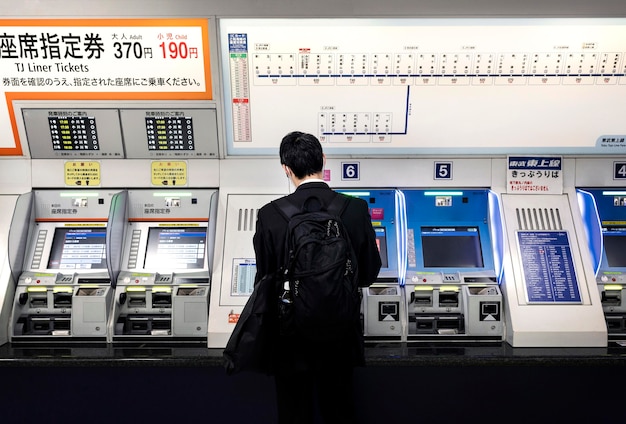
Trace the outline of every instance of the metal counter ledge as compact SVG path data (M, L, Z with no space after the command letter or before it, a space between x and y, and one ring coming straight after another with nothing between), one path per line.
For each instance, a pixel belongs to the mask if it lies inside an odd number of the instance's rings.
M506 343L421 343L411 343L371 344L366 346L366 366L427 366L431 367L462 366L626 366L626 346L613 342L606 347L513 347ZM222 349L210 349L200 345L117 346L105 345L90 346L85 344L63 345L15 345L7 343L0 347L0 367L27 367L32 366L59 367L129 367L138 366L187 367L222 367Z

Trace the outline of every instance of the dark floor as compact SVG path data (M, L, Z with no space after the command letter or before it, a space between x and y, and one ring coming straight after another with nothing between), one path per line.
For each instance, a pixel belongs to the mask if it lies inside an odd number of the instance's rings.
M499 422L522 423L626 423L626 409L622 406L626 393L626 350L618 347L607 349L512 349L504 344L486 347L440 346L403 347L374 347L368 349L368 366L356 370L355 383L358 412L362 424ZM0 348L0 391L1 423L175 423L262 424L275 422L274 394L271 377L253 374L226 375L220 364L220 351L204 349L174 349L126 350L122 356L117 349L80 354L80 349L20 349L4 346Z

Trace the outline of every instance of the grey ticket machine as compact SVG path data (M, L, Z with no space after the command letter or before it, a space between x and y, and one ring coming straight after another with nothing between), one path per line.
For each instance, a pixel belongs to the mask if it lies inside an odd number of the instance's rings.
M209 189L159 190L139 189L128 191L128 210L121 268L115 289L113 311L110 330L113 344L126 343L206 343L210 292L210 267L213 254L217 191Z
M403 189L406 205L406 236L407 266L405 287L407 304L407 341L431 340L502 341L504 336L504 321L502 293L499 286L500 264L497 239L502 232L494 198L487 189L441 190Z
M368 203L371 217L381 258L382 266L376 282L369 287L362 290L363 299L362 304L363 330L366 341L402 341L403 333L403 325L402 318L405 308L400 282L400 274L398 244L401 218L398 213L402 208L401 192L391 189L372 189L344 190L338 189L338 191L348 195L364 199Z
M114 193L107 190L90 189L86 190L38 190L22 195L18 200L9 237L10 248L24 245L25 249L13 266L18 277L10 321L9 336L11 343L91 342L106 343L108 339L107 327L112 301L112 277L116 271L116 256L120 249L116 242L121 239L122 227L114 223L113 210L123 206L124 193Z
M614 188L585 188L578 190L578 198L587 234L587 239L593 262L596 279L608 332L608 340L626 340L626 189Z

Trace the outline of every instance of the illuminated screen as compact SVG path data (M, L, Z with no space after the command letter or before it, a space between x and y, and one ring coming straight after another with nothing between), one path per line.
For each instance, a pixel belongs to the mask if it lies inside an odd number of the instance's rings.
M145 117L148 145L148 150L194 150L194 138L192 121L192 117L179 117L164 116L160 117Z
M387 244L386 231L385 227L375 227L376 241L380 255L382 264L382 268L388 268L388 257Z
M106 268L106 251L105 246L106 232L106 228L56 228L55 231L48 264L48 269L97 269Z
M149 229L144 267L148 269L161 269L165 268L174 269L198 269L204 267L204 260L206 252L206 228L198 227L181 227L167 228L153 227Z
M626 228L612 228L603 232L603 240L604 248L608 264L611 267L626 267Z
M478 227L464 227L422 227L421 232L422 250L424 265L425 268L480 268L484 267Z
M53 146L53 150L99 150L100 148L96 125L96 121L95 117L81 116L59 116L57 117L48 117L49 128Z

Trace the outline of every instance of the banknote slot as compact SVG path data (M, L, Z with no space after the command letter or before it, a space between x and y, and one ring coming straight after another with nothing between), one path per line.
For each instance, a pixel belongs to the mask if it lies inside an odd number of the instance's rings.
M59 292L57 293L53 293L54 304L54 308L67 308L71 307L72 303L72 293L63 292Z
M459 303L459 293L454 291L445 291L447 292L439 291L439 307L457 307Z
M171 293L158 293L152 292L152 308L171 308L172 304L172 297Z
M601 302L603 306L617 306L621 305L621 290L602 290Z

